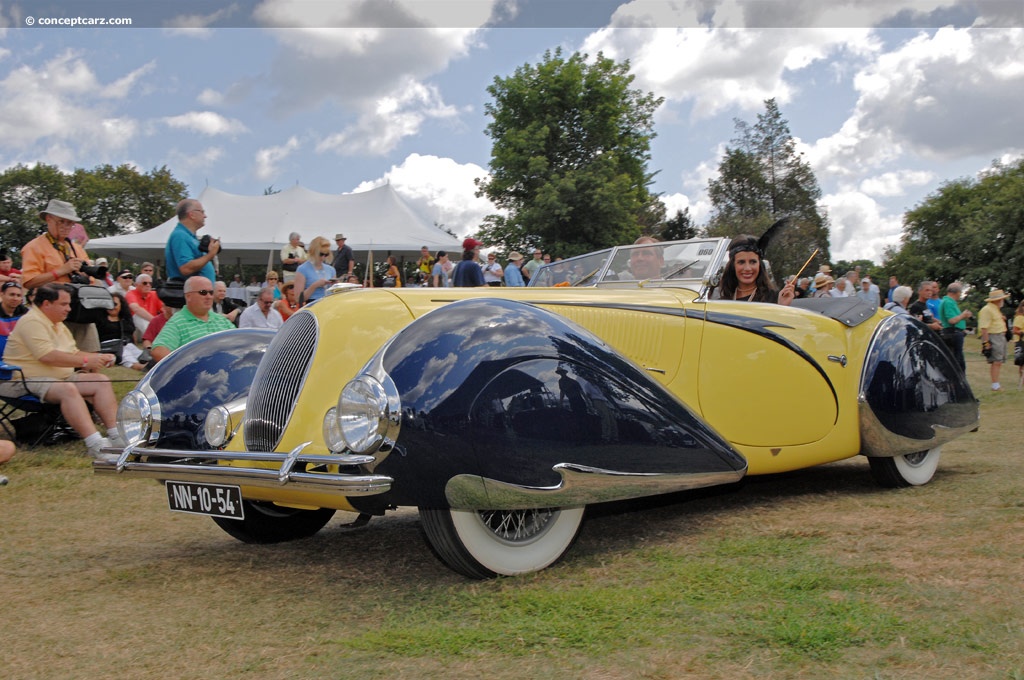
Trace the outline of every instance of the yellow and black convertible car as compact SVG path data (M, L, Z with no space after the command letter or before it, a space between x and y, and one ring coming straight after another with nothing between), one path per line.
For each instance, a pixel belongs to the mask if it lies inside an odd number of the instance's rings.
M551 264L537 272L529 288L363 289L337 283L325 298L297 312L276 335L252 330L229 331L202 338L172 353L144 377L118 408L119 429L128 446L114 460L94 462L95 472L161 480L172 510L209 515L224 531L245 542L268 543L312 536L340 509L371 517L401 506L417 507L429 546L448 567L475 579L529 572L549 567L569 549L591 504L732 483L746 476L787 471L864 455L877 482L890 487L924 484L932 478L944 443L977 427L979 407L962 372L937 335L908 315L894 315L851 298L797 300L790 306L710 299L727 259L727 239L697 239L610 249Z

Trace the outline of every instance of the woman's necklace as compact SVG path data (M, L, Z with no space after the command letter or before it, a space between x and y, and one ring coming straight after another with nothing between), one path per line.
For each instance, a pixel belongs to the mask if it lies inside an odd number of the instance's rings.
M741 298L747 298L747 302L751 299L756 291L756 285L749 288L737 288L737 289L734 295L734 300L737 300Z

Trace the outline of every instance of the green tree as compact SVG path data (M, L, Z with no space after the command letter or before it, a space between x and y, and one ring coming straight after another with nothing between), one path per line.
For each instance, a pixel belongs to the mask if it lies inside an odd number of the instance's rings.
M66 185L66 176L55 166L39 164L31 167L20 165L9 168L0 175L0 244L16 255L24 244L38 235L43 230L43 224L39 217L39 213L51 198L70 200Z
M765 112L758 115L756 124L752 125L740 120L735 121L737 136L726 150L719 167L719 176L709 182L709 195L715 210L707 230L712 236L734 236L741 233L760 235L779 218L786 216L790 218L789 226L781 230L773 240L766 256L771 261L776 275L795 274L815 249L819 252L806 271L816 271L817 265L830 261L828 220L817 205L821 190L810 166L797 152L792 134L774 99L765 100Z
M173 214L176 203L185 197L186 186L174 178L166 166L142 173L127 164L119 166L103 165L90 170L78 169L67 175L54 166L41 164L31 167L19 165L0 173L0 243L16 255L22 246L41 232L43 227L38 214L52 198L72 202L92 238L143 230L160 224Z
M663 223L661 230L655 235L662 241L691 239L698 236L701 230L693 223L688 207L684 210L677 210L674 216Z
M904 229L899 250L891 253L884 266L902 277L905 269L909 280L934 279L945 285L955 280L961 280L982 291L997 287L1012 291L1018 301L1024 292L1024 158L1010 165L996 163L978 179L958 179L945 184L904 216Z
M485 131L493 141L489 177L477 181L478 195L486 196L505 212L491 217L479 232L486 242L509 249L541 246L564 257L633 240L645 229L663 222L664 206L649 190L653 176L647 172L653 128L653 113L663 100L630 87L633 80L628 62L618 63L599 54L593 62L578 52L565 59L560 49L546 54L540 64L519 66L511 77L496 78L488 90L493 99L484 108L492 120Z

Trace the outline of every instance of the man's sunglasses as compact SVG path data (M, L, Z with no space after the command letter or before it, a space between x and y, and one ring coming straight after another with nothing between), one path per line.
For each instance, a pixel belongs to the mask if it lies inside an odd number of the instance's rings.
M214 290L210 290L206 289L208 290L200 290L190 291L191 293L195 293L201 296L210 296L214 294Z

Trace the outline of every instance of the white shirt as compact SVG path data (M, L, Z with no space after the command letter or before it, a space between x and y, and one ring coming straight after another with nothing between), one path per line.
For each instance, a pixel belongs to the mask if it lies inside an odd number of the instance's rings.
M284 322L283 318L276 309L271 308L268 314L265 316L257 303L246 308L239 317L239 328L267 328L275 331L281 327Z
M497 261L486 264L483 268L483 271L485 283L499 282L502 281L503 269Z

